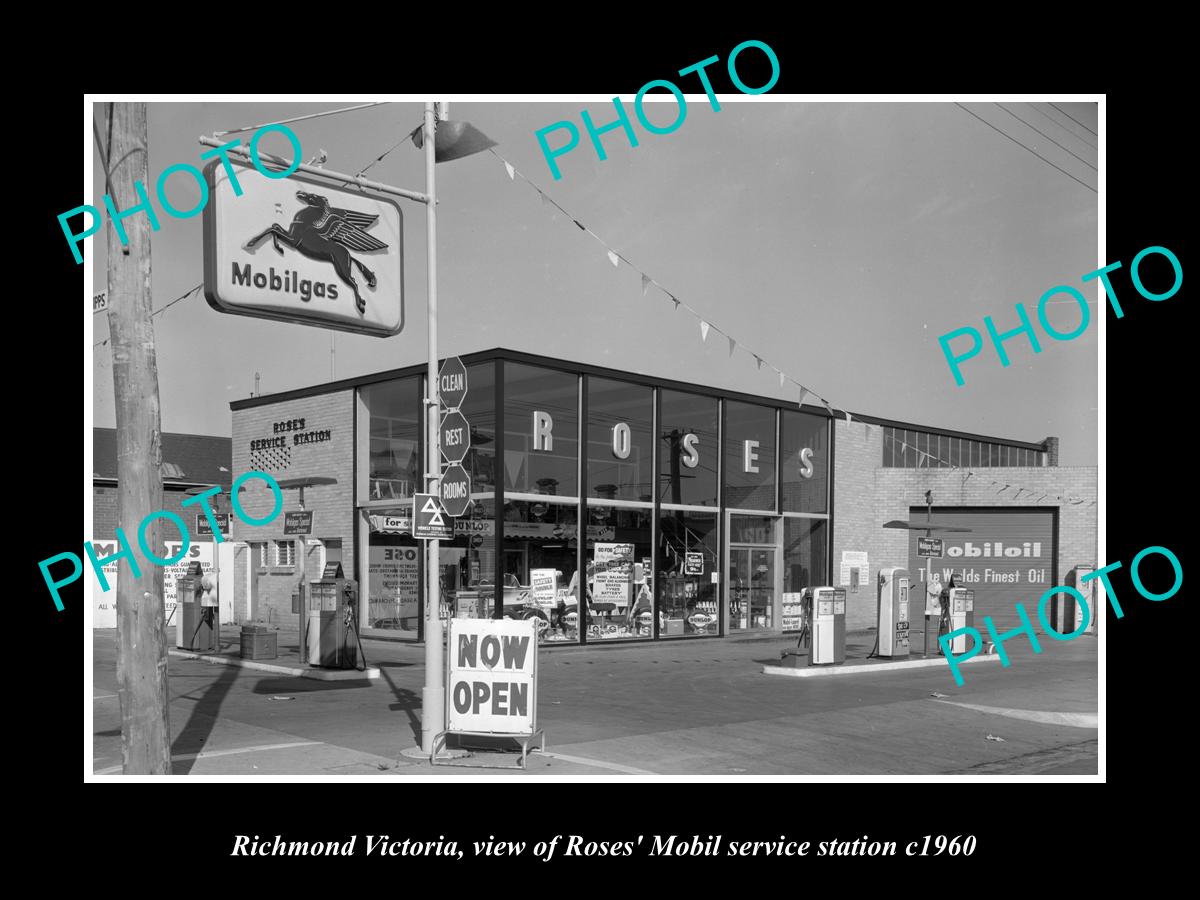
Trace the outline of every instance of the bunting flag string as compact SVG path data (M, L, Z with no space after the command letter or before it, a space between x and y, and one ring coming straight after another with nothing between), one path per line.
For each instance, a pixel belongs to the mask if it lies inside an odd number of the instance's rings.
M658 282L621 254L616 251L594 232L569 213L537 184L499 154L493 146L487 149L504 164L505 171L511 181L521 180L538 194L543 206L551 206L566 216L580 229L595 239L604 249L613 266L618 268L621 261L639 273L641 281L642 295L646 296L651 285L659 289L672 302L675 312L682 306L699 320L702 340L706 342L709 330L715 330L726 336L729 343L729 356L732 357L735 349L740 346L745 350L750 351L733 337L710 323L688 304L669 292ZM780 376L780 388L784 387L788 379L802 388L800 405L809 390L775 366L770 365ZM765 361L759 354L752 353L758 369L762 368ZM837 417L828 402L822 401L831 416Z

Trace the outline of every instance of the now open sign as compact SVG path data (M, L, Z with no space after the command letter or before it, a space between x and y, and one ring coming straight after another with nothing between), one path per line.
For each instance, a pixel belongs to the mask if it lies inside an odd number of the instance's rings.
M451 732L517 735L534 733L536 727L537 644L534 620L451 619L449 625L446 693L447 729Z

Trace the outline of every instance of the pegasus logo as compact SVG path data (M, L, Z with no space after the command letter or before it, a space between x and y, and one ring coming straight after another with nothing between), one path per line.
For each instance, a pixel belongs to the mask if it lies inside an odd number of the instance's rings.
M353 277L353 267L357 267L371 289L377 285L375 274L360 261L351 255L350 250L369 252L386 249L388 245L366 232L378 221L379 215L331 207L327 197L300 190L295 195L305 206L294 216L288 231L275 223L248 241L244 247L250 251L269 236L276 251L283 255L280 241L309 258L331 262L339 278L353 290L358 312L365 313L366 304Z

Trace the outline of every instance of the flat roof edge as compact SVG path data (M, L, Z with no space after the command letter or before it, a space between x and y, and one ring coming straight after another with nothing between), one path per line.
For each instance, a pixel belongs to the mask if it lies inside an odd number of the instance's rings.
M784 409L798 408L793 402L707 385L682 382L659 376L609 368L593 364L555 358L497 347L460 356L466 365L498 359L557 368L582 374L594 374L618 380L640 380L650 385L675 390L705 393L720 397ZM347 390L395 379L423 374L428 366L424 361L409 366L230 402L231 412ZM1007 445L1045 452L1045 443L1023 441L895 420L852 411L848 413L856 420L883 427L891 427ZM829 413L822 407L805 404L803 411L827 417ZM846 411L835 408L835 419L843 419Z

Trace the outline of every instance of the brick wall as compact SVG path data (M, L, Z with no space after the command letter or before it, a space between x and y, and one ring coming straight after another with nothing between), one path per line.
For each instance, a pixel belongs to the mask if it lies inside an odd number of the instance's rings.
M895 519L908 520L911 506L923 506L925 492L932 489L935 507L1035 507L1059 510L1059 542L1057 558L1057 584L1064 584L1068 570L1079 564L1098 565L1097 507L1088 504L1097 499L1097 469L1093 467L1002 467L974 469L978 474L968 477L962 470L894 468L882 468L883 430L873 425L868 436L860 423L835 421L833 568L836 581L843 550L869 553L870 589L848 597L847 624L849 629L873 627L876 620L875 585L880 567L908 564L908 532L898 529L883 529L883 523ZM1086 503L1074 505L1047 498L1040 503L1026 491L1014 500L1014 490L999 495L991 479L1029 490L1084 499Z
M136 546L138 522L121 524L118 515L118 487L114 484L93 484L93 538L98 539L115 539L115 528L120 526L129 540ZM202 513L198 504L184 510L181 504L190 497L184 489L164 487L162 509L178 514L187 525L190 535L195 536L195 516ZM179 540L174 527L167 519L160 523L164 539ZM229 509L226 503L222 510Z
M319 577L321 547L307 540L341 539L342 567L347 578L357 578L354 539L354 392L350 390L233 411L233 470L235 478L250 470L265 471L277 480L313 476L334 477L338 483L305 488L305 508L314 511L314 532L305 542L303 561L305 582ZM292 613L291 593L301 579L299 569L269 565L265 573L258 569L257 560L249 568L249 578L259 580L259 603L252 616L276 624L295 625L298 617ZM274 563L275 541L296 538L284 535L284 517L283 513L264 526L253 526L233 517L234 539L248 542L268 541L268 563ZM260 519L270 514L274 501L269 486L259 478L247 481L238 499L249 516ZM285 447L252 449L252 441L284 437ZM298 490L283 490L285 511L298 510ZM296 444L295 437L329 431L328 440ZM250 610L249 599L235 596L235 605ZM239 581L239 593L246 590L246 579ZM277 433L276 424L291 423Z

